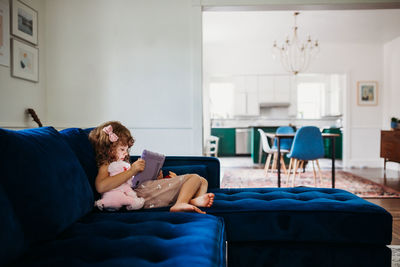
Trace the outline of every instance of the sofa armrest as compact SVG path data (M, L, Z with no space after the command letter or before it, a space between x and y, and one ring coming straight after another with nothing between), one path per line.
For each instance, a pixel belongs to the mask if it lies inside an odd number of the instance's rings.
M196 173L202 176L207 179L209 188L220 188L220 163L218 159L214 157L194 156L166 156L166 158L163 167L163 171L168 171L170 170L177 173L178 175L186 173ZM136 161L140 156L130 156L131 162ZM169 174L164 172L164 175Z

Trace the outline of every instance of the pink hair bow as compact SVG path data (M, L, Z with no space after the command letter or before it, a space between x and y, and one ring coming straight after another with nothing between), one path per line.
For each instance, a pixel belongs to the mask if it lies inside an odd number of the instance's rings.
M114 133L113 134L113 129L111 125L104 127L103 130L106 134L108 134L110 142L114 142L118 140L118 136Z

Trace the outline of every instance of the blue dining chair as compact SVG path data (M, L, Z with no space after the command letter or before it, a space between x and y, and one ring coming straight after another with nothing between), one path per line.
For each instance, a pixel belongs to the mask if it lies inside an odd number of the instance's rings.
M286 166L283 159L284 158L284 154L289 152L291 148L293 140L293 138L281 138L280 143L281 157L280 162L281 160L281 166L282 166L284 170L286 175L288 175L287 171ZM277 128L276 133L277 134L289 134L294 133L294 129L292 127L288 126L281 126ZM272 148L276 153L274 153L273 161L271 171L272 171L277 168L277 148L277 140L275 137Z
M294 138L285 138L280 140L280 147L281 149L290 151L292 145L293 139ZM276 131L277 134L290 134L294 133L294 129L292 127L288 126L280 126L282 127L278 127L278 128ZM277 149L277 140L275 139L273 144L272 149Z
M324 149L322 135L319 128L312 126L303 126L296 132L290 152L290 153L286 156L290 158L289 169L287 179L287 184L288 186L291 174L291 167L294 171L292 186L294 186L298 168L300 167L300 169L304 167L304 161L312 161L314 178L314 183L316 187L316 176L314 164L314 161L316 161L319 173L320 182L322 185L322 177L318 159L324 157Z

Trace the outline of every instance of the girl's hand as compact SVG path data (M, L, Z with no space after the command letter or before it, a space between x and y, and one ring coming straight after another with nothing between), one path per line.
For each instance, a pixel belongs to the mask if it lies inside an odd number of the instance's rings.
M158 173L157 179L163 179L163 173L160 169L159 175Z
M133 174L131 175L135 175L140 172L144 170L145 166L145 160L144 160L141 158L140 158L137 160L133 163L132 163L131 167Z
M173 172L169 171L169 176L172 178L177 176L177 174Z

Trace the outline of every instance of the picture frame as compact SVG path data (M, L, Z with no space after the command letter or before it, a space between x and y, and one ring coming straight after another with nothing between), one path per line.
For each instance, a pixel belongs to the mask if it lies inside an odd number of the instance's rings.
M9 3L7 2L0 1L0 65L2 65L8 67L10 66L10 49L9 20Z
M376 81L358 81L357 84L357 104L361 106L374 106L378 104L378 82Z
M39 49L13 38L12 41L12 70L11 75L14 77L24 79L29 81L38 82L39 80Z
M35 45L39 44L38 43L38 12L32 8L25 4L17 0L12 0L11 30L11 34L26 41Z

